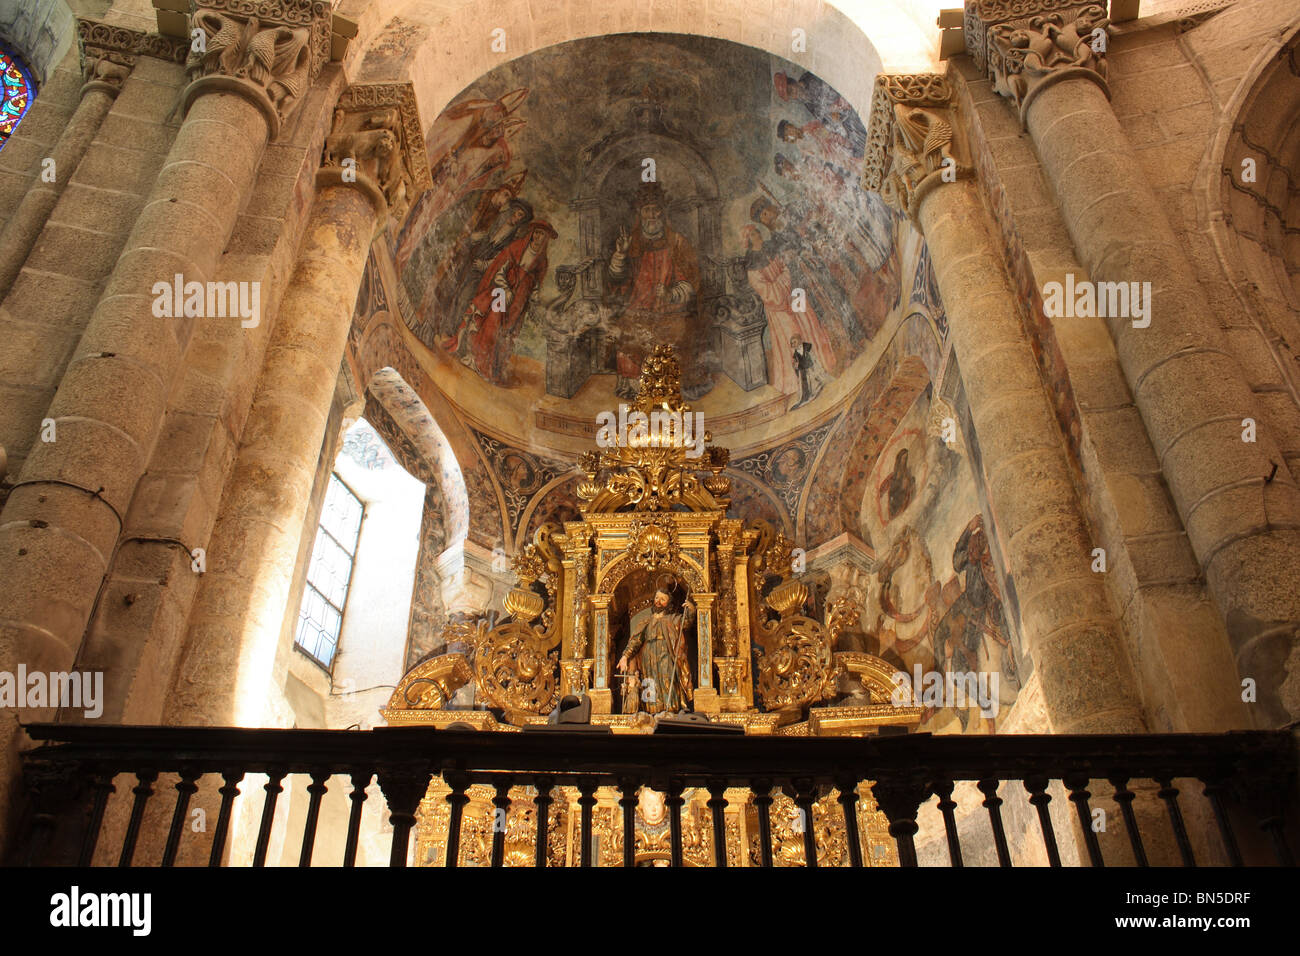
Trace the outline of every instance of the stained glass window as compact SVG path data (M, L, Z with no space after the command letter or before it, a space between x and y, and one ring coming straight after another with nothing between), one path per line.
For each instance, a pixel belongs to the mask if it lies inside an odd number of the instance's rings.
M0 45L0 81L2 85L0 105L0 148L2 148L30 106L35 94L35 87L32 78L16 57Z
M296 641L301 648L323 666L330 668L336 650L365 506L336 474L332 473L310 561L299 617Z

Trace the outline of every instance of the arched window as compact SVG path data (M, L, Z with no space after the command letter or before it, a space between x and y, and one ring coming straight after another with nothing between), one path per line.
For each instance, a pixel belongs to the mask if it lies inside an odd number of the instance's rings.
M17 56L0 44L0 129L0 148L1 150L29 108L35 96L35 84L30 73Z

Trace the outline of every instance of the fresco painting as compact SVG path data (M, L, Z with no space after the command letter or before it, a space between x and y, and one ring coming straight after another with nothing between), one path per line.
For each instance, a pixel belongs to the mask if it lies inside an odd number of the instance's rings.
M738 392L782 398L790 411L817 401L871 341L900 301L899 219L876 195L859 188L866 133L859 115L820 78L759 50L699 37L640 34L563 44L502 65L461 93L431 124L426 143L434 184L388 241L403 291L404 321L426 349L443 352L496 387L570 399L594 378L601 394L633 395L644 355L659 342L672 343L683 358L683 389L688 399L702 398L728 379ZM557 124L554 103L566 103Z
M876 545L877 563L866 616L876 653L911 675L919 665L921 672L997 674L997 713L1010 709L1020 687L1016 652L968 460L927 429L931 389L923 390L900 420L873 464L861 505L859 534ZM926 707L921 726L926 731L993 733L997 715L987 716L974 704L967 707Z

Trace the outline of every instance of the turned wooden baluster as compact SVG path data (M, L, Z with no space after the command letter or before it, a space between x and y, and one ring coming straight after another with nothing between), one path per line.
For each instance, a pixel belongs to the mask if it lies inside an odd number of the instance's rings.
M682 780L673 778L669 783L667 790L666 804L670 811L671 867L682 867L682 845L681 810L685 801L683 797L684 785Z
M306 788L310 798L305 822L299 862L299 868L310 866L314 850L314 842L318 824L321 800L327 791L326 782L332 774L328 769L318 769L310 772L312 782Z
M136 773L138 784L133 789L134 801L119 860L118 867L131 867L146 804L153 794L152 784L157 780L158 771L151 769L144 769Z
M1092 867L1104 867L1104 862L1097 837L1092 825L1092 814L1089 802L1090 792L1087 788L1088 778L1085 774L1067 774L1062 779L1064 784L1070 791L1069 798L1075 805Z
M197 781L203 774L195 768L184 768L179 773L179 779L175 786L177 797L161 863L161 867L173 867L192 795L198 790Z
M1227 794L1227 786L1224 780L1218 777L1203 777L1204 787L1203 793L1210 803L1215 817L1217 826L1231 865L1236 868L1244 865L1237 841L1233 832L1223 799Z
M535 792L534 803L537 815L536 828L535 855L535 867L542 868L547 867L549 818L549 808L552 801L551 790L554 784L553 778L545 776L538 776L535 781Z
M378 772L378 782L388 805L393 833L390 851L389 867L406 867L409 850L409 837L416 820L415 813L420 801L428 791L431 771L427 764L411 762L388 767L381 767Z
M964 866L962 856L959 837L955 820L955 812L956 803L950 798L954 788L953 780L939 780L934 783L934 792L938 797L938 807L943 817L950 861L950 865L955 868L960 868Z
M508 815L511 804L509 793L511 782L510 778L505 776L494 779L495 791L492 801L494 809L493 820L493 836L490 867L499 868L503 866L505 841Z
M765 867L773 867L772 840L770 810L773 799L771 792L773 784L771 780L761 779L753 782L752 790L754 794L753 801L756 807L758 816L760 844L760 857L761 865Z
M1058 867L1062 866L1048 807L1051 797L1046 791L1049 782L1046 776L1032 776L1024 779L1023 783L1030 795L1029 802L1036 808L1050 867Z
M268 781L264 786L265 796L253 861L253 867L264 867L266 858L278 795L283 790L282 782L288 771L284 768L272 768L267 771Z
M979 780L976 787L986 796L982 805L987 809L994 838L995 845L1000 867L1011 867L1012 865L1000 810L1002 800L997 793L1000 783L995 777Z
M456 772L447 772L443 775L445 781L452 789L445 799L450 806L447 836L446 853L444 865L450 868L458 867L461 831L464 808L470 801L466 791L471 784L468 775Z
M635 778L629 777L620 778L620 789L621 793L619 802L623 815L623 867L631 867L635 866L635 810L638 803L639 782Z
M1161 788L1157 795L1166 805L1176 840L1184 866L1191 867L1197 866L1177 798L1180 791L1172 785L1172 776L1154 778Z
M808 778L800 778L792 781L795 792L794 801L799 811L800 830L805 854L805 866L812 868L819 867L813 813L813 805L817 797L817 789L814 782Z
M116 789L113 783L113 775L111 771L104 770L94 773L92 784L93 796L90 813L79 856L78 866L89 867L93 861L94 853L102 826L102 822L109 797Z
M584 776L578 779L580 818L580 837L581 841L580 860L580 866L585 868L593 866L592 853L592 812L597 802L595 797L596 783L595 778Z
M727 803L725 796L726 782L718 780L710 780L708 786L710 797L707 804L711 812L715 862L715 867L724 868L728 867L725 825L725 810Z
M1149 865L1132 805L1136 795L1127 788L1128 777L1123 775L1109 777L1109 781L1115 789L1114 799L1120 809L1137 866L1148 867Z
M918 867L914 838L919 828L916 822L916 816L921 802L931 791L924 775L910 775L896 779L878 781L873 788L877 803L890 822L889 831L894 838L898 848L900 865L906 867Z
M220 867L228 834L234 799L240 793L238 785L244 776L244 770L227 770L222 773L223 785L218 791L222 798L208 863L208 867Z
M355 867L359 841L359 833L364 802L368 799L366 791L373 774L370 770L353 772L350 779L352 789L349 795L350 809L343 864L345 868Z
M863 866L862 851L857 816L857 804L859 800L857 789L857 780L851 776L839 778L836 785L839 791L838 801L843 811L850 866L859 867Z

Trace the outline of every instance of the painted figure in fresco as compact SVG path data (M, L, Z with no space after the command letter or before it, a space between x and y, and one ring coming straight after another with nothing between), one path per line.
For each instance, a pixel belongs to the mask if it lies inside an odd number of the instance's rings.
M667 219L667 201L659 182L642 183L635 200L637 219L631 232L621 227L608 263L611 290L626 303L618 323L623 335L618 348L618 392L625 396L633 395L642 360L654 343L672 343L682 355L697 355L701 345L696 314L696 298L701 280L697 253L688 239L671 228ZM684 392L696 384L683 381ZM700 364L692 362L685 367L688 372Z
M851 106L823 80L809 72L805 72L800 78L794 79L779 71L774 78L774 85L778 96L782 101L799 103L826 128L837 132L849 145L853 155L859 157L865 154L866 130L861 120Z
M817 371L813 356L811 343L799 341L797 337L791 337L790 346L792 350L793 364L800 381L800 399L792 406L791 410L799 408L815 398L821 391L824 383Z
M617 665L617 671L624 673L631 669L641 674L644 688L641 697L650 713L682 711L693 698L693 688L684 632L695 619L695 607L688 598L679 613L672 610L672 581L664 575L658 583L654 597L652 613L632 635Z
M960 535L953 552L953 565L961 590L935 629L934 641L935 669L941 671L996 672L1000 675L999 695L1005 700L1013 699L1018 680L991 554L981 515L976 514ZM961 709L956 713L964 731L970 719L970 709Z
M822 160L834 167L842 176L846 176L857 166L851 145L844 136L827 128L825 124L818 119L800 126L787 120L781 120L777 127L778 138L787 143L800 145L801 151L810 150L817 152Z
M533 218L532 206L518 196L528 173L521 171L508 178L498 186L469 194L444 218L456 232L451 237L451 250L443 254L421 298L419 311L422 317L428 315L431 308L438 310L435 320L445 336L454 328L484 272L498 254L514 240ZM440 231L441 221L433 232Z
M881 491L886 495L888 517L891 521L898 517L911 503L915 494L916 481L908 462L908 448L902 448L897 452L891 473L882 485Z
M544 281L548 269L547 249L550 239L557 238L557 233L547 222L539 220L530 223L521 236L499 253L485 272L454 336L443 342L443 348L457 355L463 363L475 369L488 381L505 386L513 385L507 372L514 341L525 315L531 297Z
M762 256L763 240L756 227L748 226L744 228L747 250L746 268L749 284L763 302L768 323L767 365L769 372L769 384L785 395L802 395L801 381L797 365L786 358L782 344L787 342L807 343L813 355L833 365L834 355L830 340L820 320L816 304L810 300L805 300L803 312L795 310L792 293L794 285L784 258L777 256Z
M484 188L510 165L512 158L511 141L526 123L513 115L528 94L528 89L521 88L510 92L496 100L470 99L449 107L438 117L426 143L433 185L417 202L396 240L394 260L400 273L443 213L472 191Z
M771 323L774 309L799 327L785 331L771 343L778 350L793 334L812 344L822 369L832 378L840 373L839 357L854 354L854 344L861 344L860 330L848 307L849 297L830 273L814 244L786 223L785 208L766 196L759 196L751 206L751 218L769 231L765 242L755 230L746 230L746 266L752 280L759 279L754 287L763 299ZM791 294L795 288L804 290L800 312ZM778 305L777 296L783 296L784 302ZM778 330L774 324L771 328L774 336Z
M455 331L485 271L500 252L514 240L533 218L532 206L516 197L528 173L521 171L507 178L500 186L469 193L435 224L412 257L407 271L413 278L433 273L433 279L415 288L407 284L408 293L419 300L416 310L418 320L413 330L431 349Z

